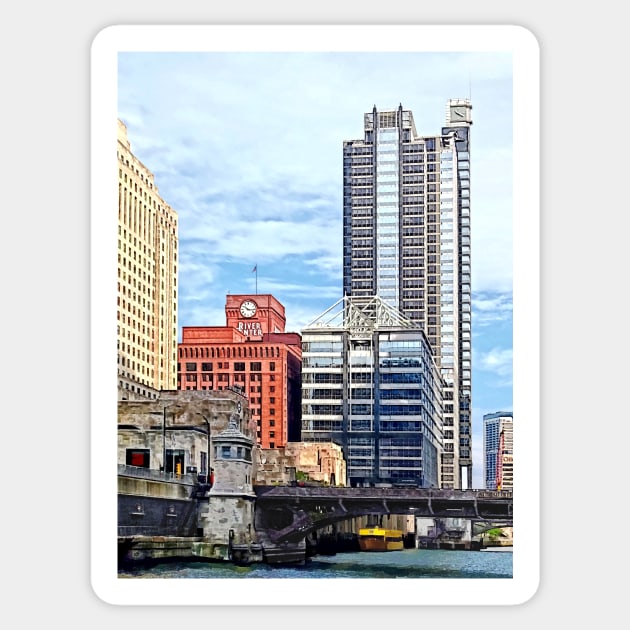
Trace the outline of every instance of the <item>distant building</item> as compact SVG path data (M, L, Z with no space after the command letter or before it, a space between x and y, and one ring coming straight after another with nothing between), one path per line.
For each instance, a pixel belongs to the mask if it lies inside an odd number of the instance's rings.
M417 130L412 111L402 108L373 109L363 115L363 138L343 141L343 295L350 297L368 297L376 295L424 330L445 384L444 401L445 447L440 464L440 488L470 488L472 479L471 382L471 191L470 143L473 107L468 99L450 99L446 106L445 127L428 133Z
M302 330L302 440L306 442L333 442L341 446L347 466L348 484L352 486L407 485L439 488L439 463L443 450L442 381L423 330L381 299L374 297L343 298Z
M285 308L274 296L267 294L227 295L225 304L226 325L183 327L181 342L178 349L178 390L233 390L242 392L248 398L250 411L257 427L257 443L264 449L284 447L290 441L300 441L301 372L301 336L297 333L285 332Z
M118 227L117 310L118 400L157 399L160 390L173 390L176 386L177 373L176 369L177 333L178 219L176 213L160 196L151 171L132 153L125 124L118 119Z
M259 459L256 468L255 485L287 484L300 481L320 483L333 486L346 486L346 465L341 447L334 443L325 443L291 442L281 448L271 449L261 449L257 451Z
M483 475L486 490L513 489L513 412L503 412L488 413L483 416Z

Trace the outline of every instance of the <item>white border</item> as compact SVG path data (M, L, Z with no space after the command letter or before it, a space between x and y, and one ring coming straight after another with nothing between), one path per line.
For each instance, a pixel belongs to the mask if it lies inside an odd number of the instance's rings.
M91 48L92 143L91 148L91 313L92 335L91 374L91 580L96 595L107 603L119 605L341 605L509 605L527 602L537 591L540 577L539 496L539 340L539 131L540 127L539 46L531 32L519 26L388 26L304 25L158 26L110 26L96 35ZM117 579L116 533L116 379L111 375L116 362L116 346L109 333L115 332L116 310L115 280L110 261L116 261L116 230L113 209L117 202L113 156L117 134L117 53L123 51L365 51L365 42L370 42L370 51L511 51L514 64L514 168L513 203L514 283L514 413L519 419L514 446L519 468L515 492L515 518L514 575L512 579L333 580L252 579L212 580L210 588L206 580Z

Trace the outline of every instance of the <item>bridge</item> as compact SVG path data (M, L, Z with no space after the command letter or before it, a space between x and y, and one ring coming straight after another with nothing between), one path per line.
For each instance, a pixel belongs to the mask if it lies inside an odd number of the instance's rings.
M473 522L484 522L512 526L512 491L506 491L362 487L358 488L315 486L256 486L255 529L262 541L268 562L293 562L304 553L306 537L315 531L335 523L361 516L393 514L432 518L458 518L469 519Z

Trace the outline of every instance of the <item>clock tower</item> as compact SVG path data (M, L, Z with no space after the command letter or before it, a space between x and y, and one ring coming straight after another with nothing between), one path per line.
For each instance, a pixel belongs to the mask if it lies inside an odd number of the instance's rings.
M269 294L242 294L240 295L227 295L225 309L227 326L238 330L245 335L252 341L262 341L265 333L285 333L286 320L284 306L273 296Z
M464 125L468 126L472 124L472 106L469 100L465 99L450 99L447 105L447 115L446 119L448 127L454 127Z

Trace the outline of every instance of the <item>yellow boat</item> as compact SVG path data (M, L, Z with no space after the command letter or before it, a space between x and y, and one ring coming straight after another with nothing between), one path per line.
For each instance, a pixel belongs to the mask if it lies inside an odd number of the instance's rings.
M388 551L401 550L404 548L403 543L403 534L402 530L388 529L377 527L371 528L363 528L359 530L358 540L361 551Z

